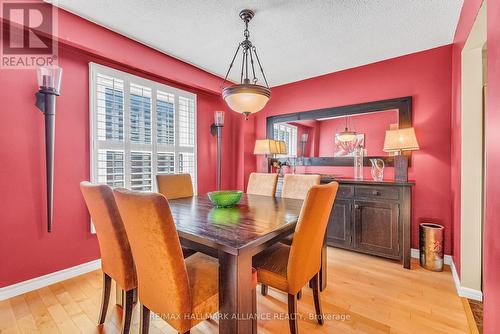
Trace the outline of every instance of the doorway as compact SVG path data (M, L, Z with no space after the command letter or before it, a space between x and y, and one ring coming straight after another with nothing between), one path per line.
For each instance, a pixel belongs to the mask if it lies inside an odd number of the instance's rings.
M482 247L483 243L484 187L485 162L484 155L484 125L485 101L486 65L486 41L487 37L486 14L486 1L483 2L462 52L461 113L461 257L461 288L471 292L478 299L482 299Z

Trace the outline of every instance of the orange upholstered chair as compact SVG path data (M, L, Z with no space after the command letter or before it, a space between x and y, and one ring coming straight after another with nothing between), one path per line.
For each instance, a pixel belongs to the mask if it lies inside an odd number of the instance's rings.
M195 325L218 311L218 261L211 257L198 253L186 259L183 258L180 242L167 200L163 195L155 193L146 193L134 192L117 188L114 192L117 204L126 229L136 267L138 282L138 298L141 305L141 333L147 333L149 328L150 310L161 317L180 333L187 333Z
M318 323L323 324L319 292L319 274L321 267L321 252L328 221L336 195L339 183L333 182L325 185L315 185L309 191L304 202L296 227L293 241L291 246L279 243L254 257L253 265L257 270L258 282L275 288L288 294L288 306L290 330L292 334L297 333L297 318L295 314L297 310L297 295L304 286L309 282L313 289L314 300Z
M275 196L277 182L278 178L278 174L266 173L254 173L256 172L250 174L247 189L247 194L259 195L268 196Z
M100 249L103 275L103 290L101 306L101 310L99 318L99 324L104 323L108 307L111 287L111 279L115 280L116 284L125 291L125 296L123 306L124 314L122 318L122 333L128 333L130 327L135 289L137 286L137 282L135 269L131 251L123 223L114 198L112 189L106 185L95 185L88 182L81 182L80 187L94 225L96 230Z
M190 174L157 174L156 178L157 182L158 188L159 193L163 194L167 199L173 199L189 197L193 197L193 188L191 176Z

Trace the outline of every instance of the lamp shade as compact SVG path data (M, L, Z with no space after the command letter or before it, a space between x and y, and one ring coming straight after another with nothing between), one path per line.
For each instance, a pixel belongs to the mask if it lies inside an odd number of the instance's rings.
M268 139L265 139L261 140L256 140L254 150L254 154L259 155L279 154L279 148L276 141L274 140Z
M357 137L357 133L354 131L349 131L346 127L345 131L339 132L341 133L336 134L337 139L342 142L349 142L354 141Z
M52 93L59 95L60 91L63 70L61 67L55 66L47 66L45 67L37 67L37 73L38 83L40 90Z
M258 112L264 108L270 98L270 89L263 86L251 84L240 84L224 88L222 94L225 101L230 108L234 111L247 115Z
M414 128L410 127L411 128L406 128L390 130L386 130L383 152L393 152L414 150L418 150L419 146L416 138Z
M285 141L276 141L278 152L276 153L281 154L287 154L287 149Z
M223 126L224 124L224 112L222 111L215 111L214 114L214 124L217 126Z

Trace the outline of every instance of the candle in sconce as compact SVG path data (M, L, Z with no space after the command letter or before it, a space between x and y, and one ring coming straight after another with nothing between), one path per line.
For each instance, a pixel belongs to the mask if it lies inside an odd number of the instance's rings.
M302 134L301 142L307 142L308 138L308 133L303 133L305 134Z
M222 111L215 111L214 116L214 124L217 126L223 126L224 124L224 112Z

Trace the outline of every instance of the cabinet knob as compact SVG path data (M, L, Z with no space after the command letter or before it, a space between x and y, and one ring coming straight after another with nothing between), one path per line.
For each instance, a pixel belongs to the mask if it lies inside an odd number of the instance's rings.
M355 204L354 207L355 209L359 209L360 207L360 205L359 204Z
M377 196L381 195L379 194L381 193L377 190L373 190L372 193L372 195Z

